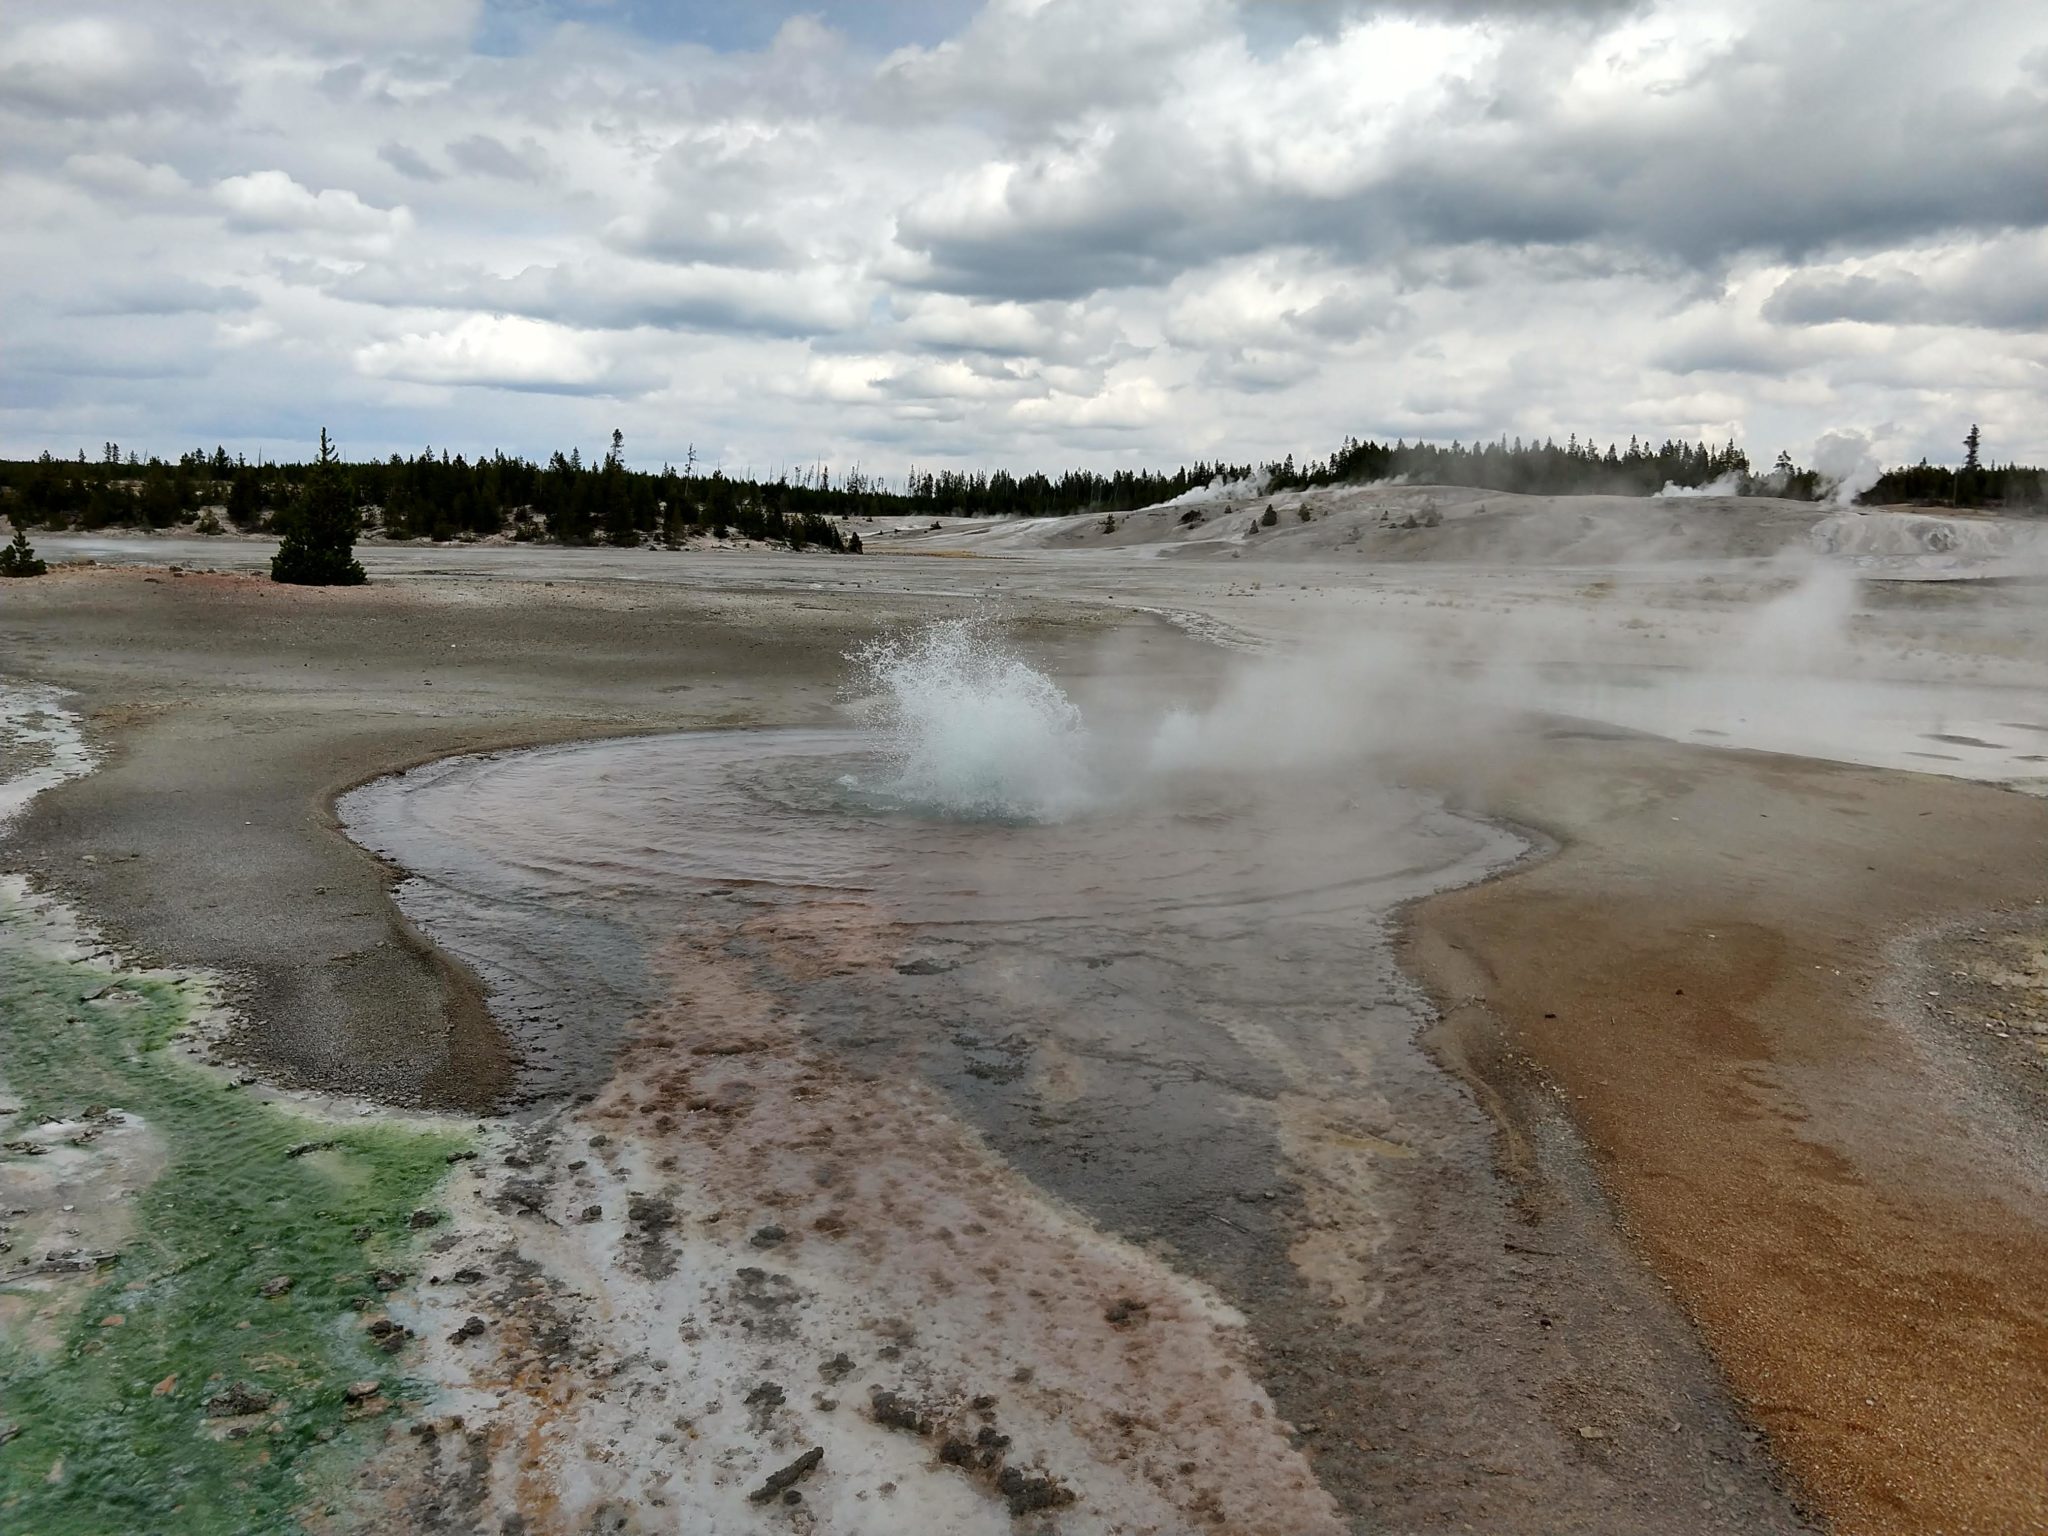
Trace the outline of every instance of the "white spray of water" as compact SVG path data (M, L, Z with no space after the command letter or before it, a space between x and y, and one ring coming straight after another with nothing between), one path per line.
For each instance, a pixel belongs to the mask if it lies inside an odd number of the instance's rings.
M873 643L852 654L859 684L875 696L890 778L879 785L860 785L905 808L954 817L1052 821L1070 816L1094 802L1088 736L1079 710L1054 681L1005 648L986 626L953 620Z
M1813 466L1823 480L1831 486L1831 500L1838 506L1852 506L1863 493L1875 485L1883 472L1869 435L1856 431L1835 431L1822 435L1813 449Z
M1743 488L1739 471L1731 471L1714 480L1698 486L1685 486L1671 481L1653 495L1652 499L1677 499L1738 496Z

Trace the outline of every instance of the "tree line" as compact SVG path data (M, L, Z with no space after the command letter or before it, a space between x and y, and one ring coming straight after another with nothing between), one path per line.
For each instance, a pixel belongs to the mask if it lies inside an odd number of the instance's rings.
M607 451L587 461L574 447L540 463L500 452L470 457L443 449L353 463L322 456L304 463L254 463L220 448L149 459L107 441L98 454L0 462L0 507L16 526L84 529L124 526L285 531L315 493L353 505L364 529L392 538L441 540L498 535L571 544L682 543L704 534L851 552L859 541L844 520L877 516L1114 515L1165 502L1202 485L1255 479L1274 490L1391 479L1540 494L1652 494L1668 485L1695 488L1726 481L1736 493L1818 499L1832 487L1784 453L1760 472L1738 445L1641 440L1598 447L1592 438L1436 443L1347 439L1326 457L1298 462L1292 456L1262 465L1197 461L1171 471L913 471L896 487L856 470L836 477L822 465L764 480L700 470L693 455L657 470L631 468L618 432ZM1921 464L1889 470L1861 499L1870 503L1930 502L1958 506L2038 506L2048 503L2048 470L1984 463L1974 427L1960 468Z
M630 468L617 432L608 451L586 462L579 448L553 454L544 464L500 452L473 457L435 450L337 466L368 530L393 538L442 540L497 535L570 544L682 542L694 536L739 537L849 551L858 542L843 520L879 516L1002 516L1133 509L1169 499L1215 478L1249 479L1253 466L1199 462L1169 473L1072 470L1059 475L953 471L913 473L896 489L854 470L836 480L822 465L762 481L665 463L658 471ZM319 458L307 463L251 463L220 448L183 453L174 461L126 453L109 441L99 455L0 462L0 509L23 526L91 530L114 526L169 528L197 519L201 528L280 528L307 499Z

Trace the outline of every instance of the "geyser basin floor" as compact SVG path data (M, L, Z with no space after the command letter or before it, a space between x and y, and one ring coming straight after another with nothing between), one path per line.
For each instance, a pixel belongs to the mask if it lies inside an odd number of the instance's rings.
M108 541L152 569L69 570L0 590L0 650L11 672L74 689L106 766L35 800L4 850L8 868L30 868L143 954L233 972L250 1009L241 1047L257 1070L407 1101L494 1103L499 1079L458 1054L466 982L415 949L383 899L382 874L329 826L326 795L334 786L439 754L625 730L828 721L846 650L867 636L938 614L997 608L1060 678L1113 670L1151 692L1198 693L1218 657L1147 621L1108 631L1136 606L1169 611L1193 629L1292 645L1409 633L1427 649L1659 669L1728 654L1755 603L1785 579L1747 559L1562 567L1491 539L1432 563L1286 561L1281 544L1240 561L1144 560L1145 550L976 560L667 555L621 550L366 548L372 587L322 592L162 569L164 560L265 567L269 547L231 538ZM1581 1211L1585 1241L1610 1254L1614 1239L1559 1105L1590 1117L1605 1102L1595 1079L1563 1099L1534 1075L1504 1072L1532 1124L1534 1227L1515 1222L1484 1256L1461 1244L1464 1171L1409 1177L1444 1165L1354 1147L1411 1196L1376 1258L1392 1277L1382 1349L1331 1373L1376 1395L1358 1407L1386 1475L1364 1529L1426 1528L1432 1520L1399 1502L1401 1478L1460 1500L1502 1485L1492 1463L1465 1459L1470 1441L1399 1393L1460 1356L1478 1377L1505 1341L1545 1353L1548 1387L1508 1403L1518 1422L1563 1426L1559 1479L1602 1483L1622 1510L1655 1507L1656 1530L1745 1526L1697 1508L1700 1490L1754 1471L1704 1454L1685 1412L1677 1436L1634 1385L1698 1354L1637 1349L1613 1331L1665 1313L1624 1252L1613 1260L1637 1291L1579 1283L1586 1267L1556 1211ZM1962 581L1862 588L1851 632L1860 666L1909 681L1942 705L1902 739L1930 772L1980 771L1988 749L1929 741L1929 734L1965 735L2013 749L2048 724L2041 588ZM1672 831L1653 808L1674 778L1777 783L1783 765L1729 753L1647 752L1589 739L1563 764L1545 796L1473 784L1472 767L1528 761L1494 747L1448 766L1443 781L1579 845L1620 806L1645 810L1605 868L1642 871L1615 922L1655 919L1662 889L1713 883L1736 911L1783 873L1786 861ZM1985 838L1970 862L1950 860L1955 790L1922 782L1914 800L1837 804L1823 777L1811 793L1843 836L1794 860L1804 880L1863 870L1871 837L1944 871L1944 902L2040 873L2039 803L2009 802L2014 836ZM1603 953L1582 906L1509 881L1499 891L1503 910L1528 891L1527 952L1567 951L1590 966ZM1910 873L1872 897L1848 883L1831 920L1862 949L1920 914ZM1822 1157L1767 1191L1790 1209L1833 1176ZM1855 757L1869 738L1826 716L1807 751ZM1745 1007L1747 981L1732 971L1685 984L1692 999L1726 982L1725 1007ZM1718 1387L1700 1374L1667 1391L1717 1414ZM1595 1136L1615 1187L1640 1147ZM442 1434L451 1489L466 1487L468 1441ZM1828 1411L1844 1442L1860 1436L1857 1401L1842 1395ZM1743 745L1742 720L1672 717L1674 734L1709 725ZM1314 1348L1264 1362L1277 1402L1291 1389L1281 1378ZM1991 1157L1974 1187L2006 1190L2016 1162ZM1994 687L2020 709L1951 708ZM1543 1529L1537 1500L1495 1528ZM1721 507L1711 526L1751 525L1747 503ZM2007 1422L2030 1428L2041 1406L2016 1397ZM1640 506L1618 500L1609 523L1634 525ZM1584 1529L1628 1528L1605 1512L1577 1520ZM1419 670L1417 694L1432 693L1440 668ZM1938 1302L1891 1296L1906 1316ZM1796 659L1774 648L1765 679ZM1454 1093L1447 1125L1471 1111ZM1954 990L1940 975L1944 1026ZM490 1294L521 1283L510 1266ZM1429 1237L1437 1210L1454 1230Z
M364 788L342 807L353 834L413 872L401 902L493 985L538 1071L594 1098L547 1114L457 1208L441 1264L495 1277L455 1291L428 1288L434 1373L484 1450L478 1510L546 1505L548 1530L615 1513L650 1531L693 1520L751 1530L751 1492L813 1445L825 1453L801 1490L822 1531L1006 1529L1021 1486L1072 1503L1072 1530L1303 1532L1370 1524L1663 1531L1681 1499L1701 1530L1797 1527L1682 1326L1605 1232L1592 1194L1530 1220L1494 1176L1488 1123L1414 1042L1423 1011L1392 965L1385 922L1398 902L1504 865L1520 841L1362 773L1168 776L1058 825L944 820L873 808L853 786L876 767L850 733L785 731L648 738L451 761ZM633 956L630 987L588 1039L591 954ZM1569 1147L1554 1134L1551 1172L1571 1173Z

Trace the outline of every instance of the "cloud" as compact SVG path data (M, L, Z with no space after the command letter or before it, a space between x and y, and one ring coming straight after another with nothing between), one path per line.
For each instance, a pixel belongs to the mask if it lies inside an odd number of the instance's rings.
M2048 92L2024 77L1997 92L1929 91L1930 64L1967 79L1968 64L1953 26L1904 0L1872 0L1867 26L1849 34L1814 12L1773 13L1772 25L1744 31L1731 11L1675 4L1656 7L1559 60L1531 87L1531 55L1555 52L1556 38L1529 41L1498 25L1353 15L1330 41L1255 60L1221 42L1187 53L1183 88L1043 134L947 183L900 218L897 233L916 281L973 297L1035 298L1167 280L1209 262L1284 243L1367 257L1415 246L1605 242L1709 269L1751 250L1801 256L1844 242L1886 242L1950 229L2048 225ZM1016 106L990 83L997 104Z
M259 298L247 288L232 284L211 284L167 273L120 282L99 288L74 308L73 313L92 315L167 315L191 313L234 313L256 308Z
M406 333L366 345L355 352L356 368L366 375L421 384L476 387L529 392L569 394L639 393L651 384L647 375L624 367L592 338L563 326L514 317L471 316L446 329Z
M61 169L77 184L107 198L120 200L132 207L171 204L184 200L193 190L184 177L170 165L146 163L123 153L79 153L66 158Z
M518 151L489 134L477 133L445 145L447 156L457 167L475 175L493 177L516 182L537 183L547 176L549 168L546 154L533 140L527 139Z
M226 211L231 226L250 231L309 231L345 236L389 236L400 232L410 223L410 213L402 206L386 210L367 204L351 190L329 188L316 193L281 170L266 170L225 178L212 189L215 200Z
M195 106L222 95L173 43L143 28L100 17L86 15L48 22L11 23L6 37L0 37L0 108L61 118L82 119L129 116L179 106Z
M438 170L407 145L393 141L379 146L377 153L379 159L409 179L430 183L440 182L445 179L444 173Z
M1842 322L1878 325L1946 325L2037 334L2048 332L2048 236L2010 236L1987 243L1927 249L1796 272L1785 278L1764 306L1765 317L1788 325L1811 326Z
M765 5L727 16L627 4L484 7L480 1L13 0L0 36L0 175L10 218L0 268L9 360L34 359L38 386L0 400L0 443L135 441L305 428L290 399L311 396L358 448L430 436L536 451L615 420L652 454L713 440L739 460L803 454L1021 466L1085 455L1104 465L1321 453L1347 433L1449 436L1736 430L1762 457L1859 423L1889 452L1951 457L1963 426L1980 419L2004 456L2047 456L2048 14L2035 0L1974 0L1972 27L1914 0L1774 7L1757 0L895 0L880 7Z
M339 298L386 307L479 311L603 329L695 330L811 337L849 328L861 317L860 299L830 273L810 273L793 280L780 274L706 265L678 268L599 259L580 263L532 266L505 277L472 268L410 268L380 264L338 276L326 266L303 269L303 275Z
M1011 418L1020 424L1041 430L1067 428L1116 432L1136 432L1157 426L1170 412L1172 404L1170 393L1150 378L1136 377L1113 382L1099 392L1085 395L1058 393L1018 401L1010 410Z

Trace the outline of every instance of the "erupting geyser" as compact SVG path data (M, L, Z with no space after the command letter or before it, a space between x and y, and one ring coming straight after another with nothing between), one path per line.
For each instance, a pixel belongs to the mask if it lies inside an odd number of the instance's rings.
M876 698L880 744L890 775L875 783L850 778L846 783L894 807L962 818L1047 822L1063 820L1094 801L1087 732L1080 710L1054 681L1003 647L986 626L946 621L902 637L877 640L852 654L858 688Z

